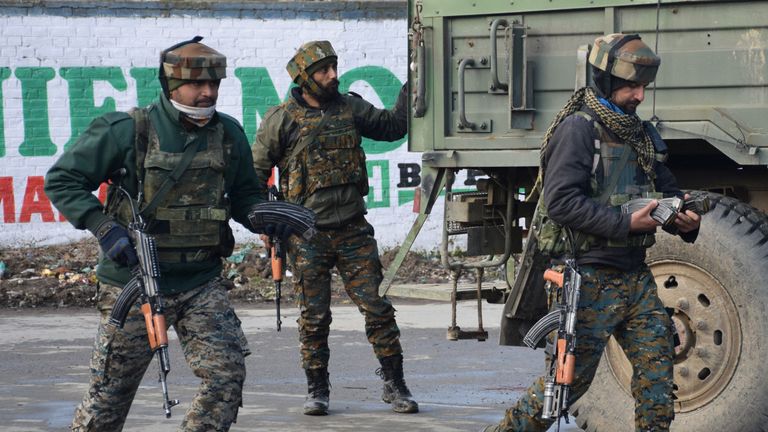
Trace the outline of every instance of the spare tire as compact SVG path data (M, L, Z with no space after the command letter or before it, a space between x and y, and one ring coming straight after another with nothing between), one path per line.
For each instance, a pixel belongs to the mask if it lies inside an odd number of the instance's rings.
M765 431L768 412L768 376L765 372L765 361L768 356L768 217L760 211L732 198L709 193L715 208L703 217L701 229L695 244L686 244L676 237L664 234L657 235L657 244L648 251L648 261L659 289L659 295L666 307L674 309L674 321L682 343L676 350L674 371L676 416L670 430L684 432ZM631 368L617 342L610 340L590 389L572 408L578 424L585 431L634 431L634 401L630 393Z

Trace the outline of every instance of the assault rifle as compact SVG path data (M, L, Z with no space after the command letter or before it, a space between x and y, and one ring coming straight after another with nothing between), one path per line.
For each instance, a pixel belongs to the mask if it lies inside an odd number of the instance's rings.
M155 239L145 233L146 226L131 197L118 181L113 183L121 194L129 201L132 214L132 221L127 227L129 235L136 249L138 259L138 263L131 271L133 277L122 290L113 307L108 323L119 328L123 328L127 316L137 299L141 298L141 311L144 316L150 348L158 360L159 378L163 394L163 407L166 418L171 418L171 408L180 402L176 399L171 400L168 395L167 376L170 371L170 363L166 322L164 312L163 300L158 290L158 280L160 276ZM121 178L125 173L124 167L116 175Z
M282 201L282 195L274 185L269 188L270 201L253 206L248 215L251 224L255 231L264 231L265 227L270 224L281 223L287 225L293 232L300 233L304 239L309 240L316 233L315 226L316 215L313 211L299 205ZM270 250L272 273L273 281L275 285L275 300L277 319L276 323L277 331L281 331L281 317L280 313L281 287L283 276L283 267L285 256L283 241L280 237L280 233L269 234L267 246Z
M271 254L271 266L272 276L275 287L276 324L277 331L279 332L282 324L280 310L281 292L281 288L283 277L283 267L285 256L285 252L279 235L271 235L268 242ZM273 184L268 190L270 201L282 201L282 195Z
M581 278L575 263L575 259L566 259L564 269L562 273L549 269L544 272L544 280L558 287L558 303L556 308L532 326L523 340L526 345L535 349L543 338L557 329L557 337L545 380L543 403L542 419L557 419L559 432L559 420L562 416L569 423L568 413L570 388L574 381L575 361L576 333L575 329L580 292Z
M279 236L272 236L269 241L271 245L271 266L273 281L275 285L276 324L277 330L279 333L282 324L280 312L281 290L281 286L283 278L283 266L285 254L282 244L282 240L280 240Z
M711 203L708 195L700 194L685 200L679 197L675 197L656 199L658 206L652 210L651 217L665 227L671 225L674 221L678 213L689 210L700 215L704 214L711 210ZM630 214L641 209L654 199L652 198L637 198L624 203L621 207L621 212L625 214Z

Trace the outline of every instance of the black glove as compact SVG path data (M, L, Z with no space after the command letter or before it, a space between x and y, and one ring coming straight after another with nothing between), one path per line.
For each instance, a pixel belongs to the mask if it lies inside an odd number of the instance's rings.
M107 257L117 263L122 265L132 267L138 264L138 259L137 254L126 229L114 221L110 220L101 224L96 230L96 236L102 249Z
M283 240L287 240L295 232L289 225L281 223L271 223L264 226L264 234L265 234L271 237L277 237Z
M408 98L409 98L407 86L408 82L406 81L402 86L398 95L395 105L392 110L397 121L399 126L403 128L404 131L403 134L407 133L408 111Z

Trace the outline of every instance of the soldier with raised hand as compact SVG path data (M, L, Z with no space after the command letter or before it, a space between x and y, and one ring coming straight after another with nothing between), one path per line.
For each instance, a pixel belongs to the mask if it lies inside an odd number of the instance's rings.
M591 382L609 337L614 335L633 367L631 390L635 400L635 430L640 431L667 431L674 417L673 396L673 337L671 320L658 296L653 276L645 263L646 249L654 244L656 228L662 224L650 216L657 203L654 199L645 207L631 214L621 214L620 205L634 198L647 197L683 196L671 172L664 164L666 147L650 123L641 121L635 110L645 97L645 87L655 79L661 59L636 35L613 34L596 38L589 57L595 85L577 91L558 114L545 135L541 153L541 171L543 190L540 224L536 228L540 251L555 262L574 253L582 280L576 327L575 378L568 400L568 407L585 393ZM484 428L488 432L513 431L546 431L554 421L541 419L544 396L544 377L540 377L506 414L500 424ZM679 212L674 224L662 228L690 243L696 240L701 217L692 211ZM573 243L563 241L569 230Z
M366 334L382 367L378 372L384 381L383 401L391 403L394 412L413 413L419 410L403 378L403 359L394 309L388 298L379 296L378 287L382 279L381 267L373 228L366 220L365 197L369 190L364 151L361 145L362 137L391 141L402 138L407 133L407 95L404 85L393 111L378 109L354 93L341 95L338 91L337 55L329 41L312 41L301 46L287 65L288 73L298 86L292 89L287 101L269 111L262 121L253 146L254 164L263 189L274 165L278 167L280 189L287 201L306 206L317 214L318 233L309 241L290 238L288 252L293 272L300 310L299 327L302 364L307 376L308 390L303 412L308 415L326 415L329 407L328 338L331 321L331 269L335 266L339 271L347 293L365 317Z
M113 112L95 119L73 146L65 151L46 175L45 191L60 212L78 229L88 229L97 237L102 251L98 268L98 307L101 317L90 366L90 385L75 413L71 428L76 431L121 431L145 371L152 360L144 319L137 303L132 307L122 330L108 322L116 298L131 277L131 269L137 264L137 253L125 227L131 222L130 198L146 223L146 233L156 239L160 274L159 291L163 297L167 325L175 328L187 363L201 383L194 398L181 397L182 402L191 402L179 430L188 431L227 431L235 420L242 401L242 388L245 377L244 357L249 354L247 342L227 295L225 281L221 278L222 258L230 255L235 242L229 224L230 217L249 228L248 210L266 199L256 180L249 143L238 121L215 110L220 82L226 75L226 56L200 42L200 36L162 51L159 78L163 92L153 104L126 112ZM106 207L91 193L110 177L121 184L131 198L110 190ZM126 174L117 179L111 175L122 170Z

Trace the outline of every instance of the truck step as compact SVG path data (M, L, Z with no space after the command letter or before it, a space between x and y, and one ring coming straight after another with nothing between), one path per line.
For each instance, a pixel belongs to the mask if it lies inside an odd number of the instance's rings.
M450 283L436 283L434 284L393 284L387 293L388 296L397 297L445 301L450 301L452 290ZM481 298L487 300L491 303L495 303L503 296L503 292L495 286L504 284L503 280L494 282L484 283L481 289ZM477 290L476 286L473 282L472 284L459 284L457 290L457 301L466 300L477 300Z

